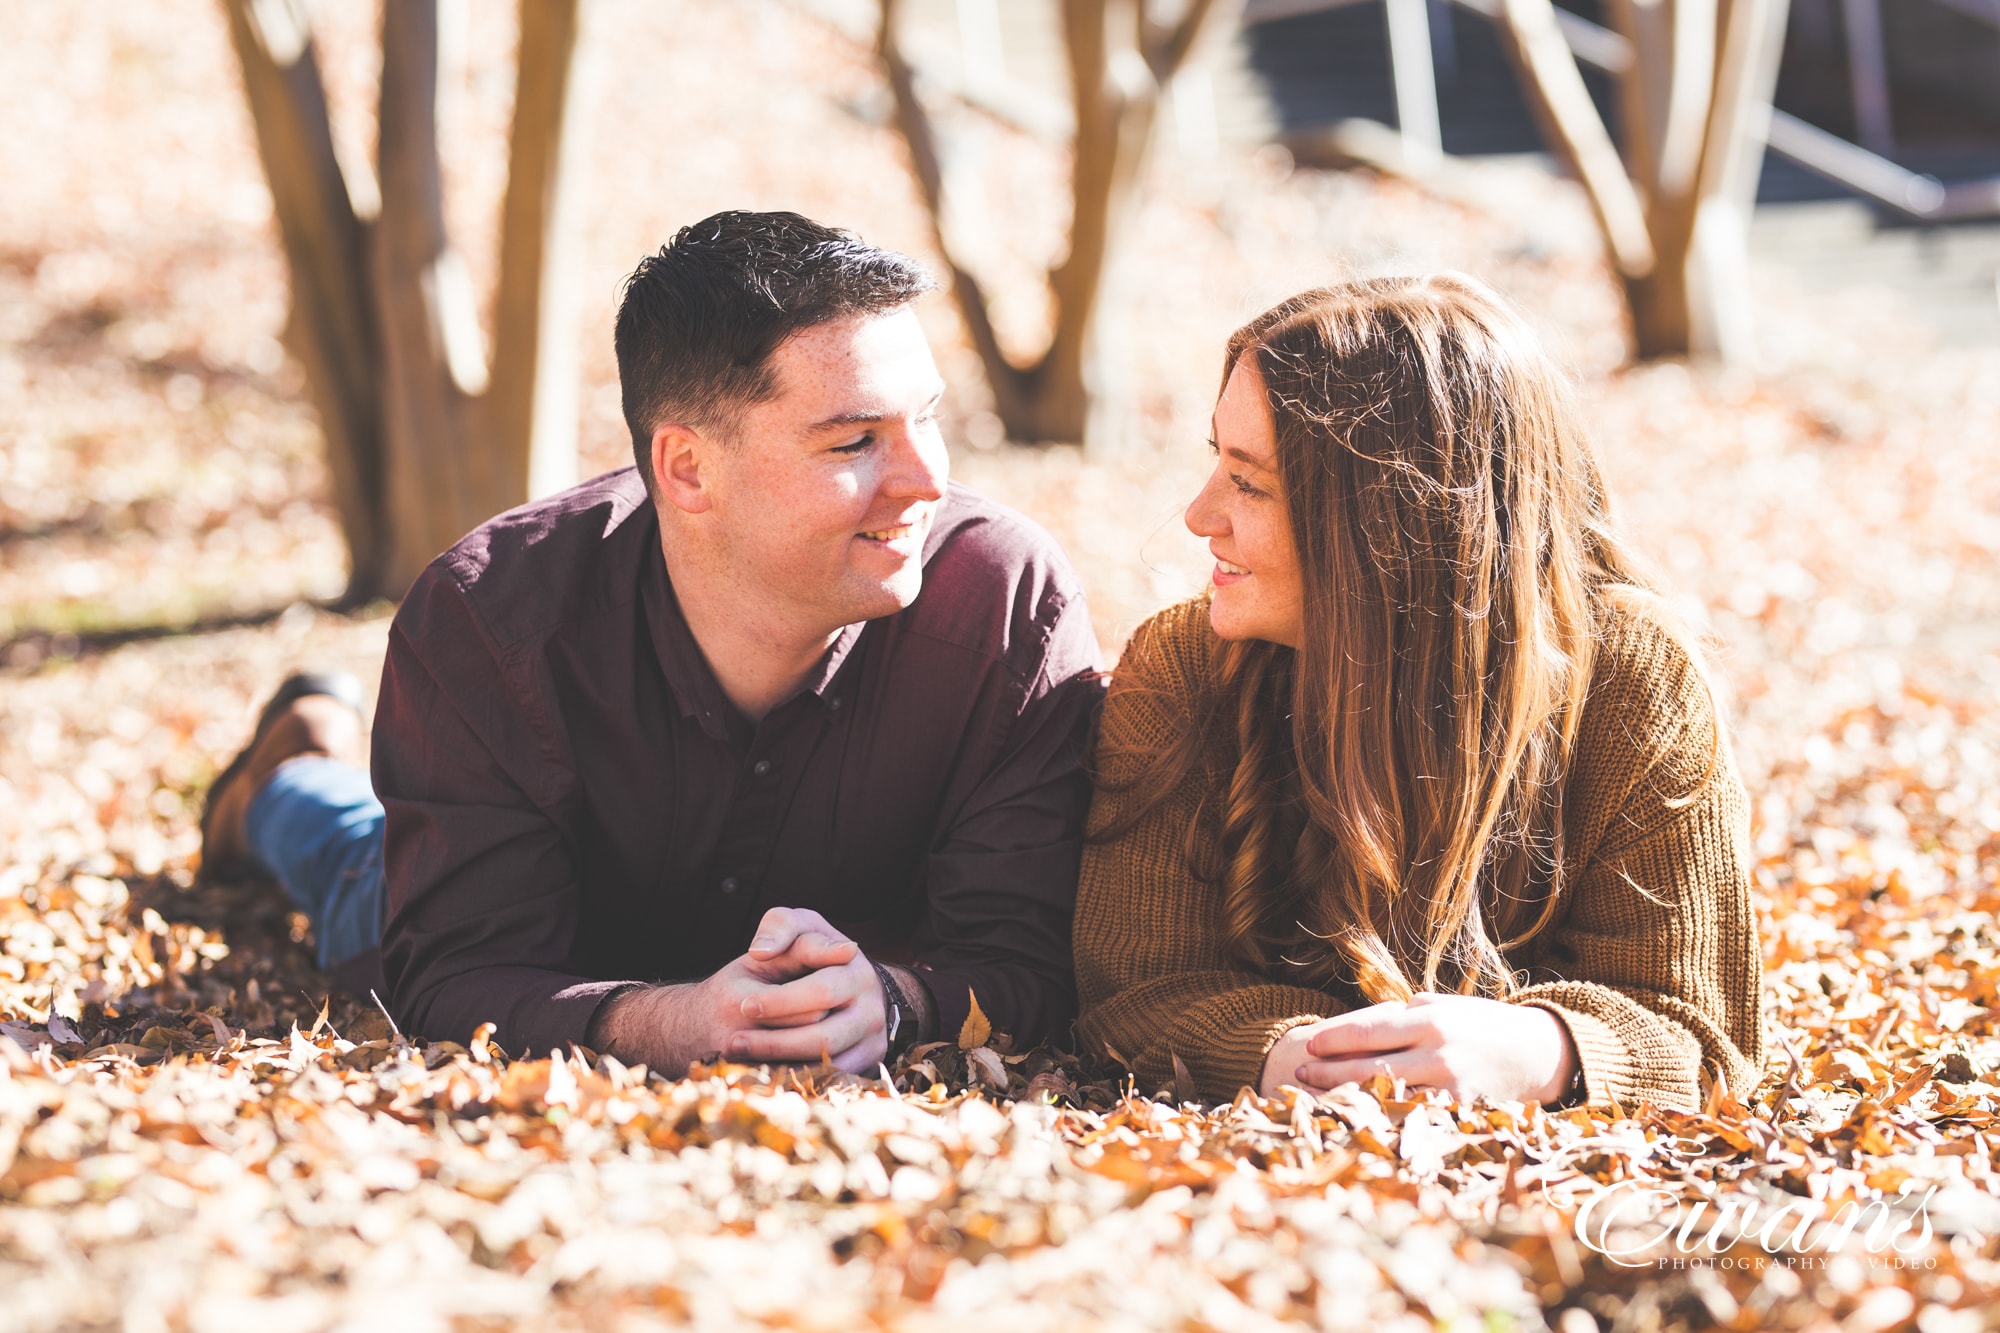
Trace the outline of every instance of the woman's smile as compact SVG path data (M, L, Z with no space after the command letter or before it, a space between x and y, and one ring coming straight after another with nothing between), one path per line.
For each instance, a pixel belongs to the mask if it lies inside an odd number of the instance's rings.
M1252 570L1233 563L1217 555L1216 566L1212 578L1213 582L1219 586L1235 583L1251 576Z

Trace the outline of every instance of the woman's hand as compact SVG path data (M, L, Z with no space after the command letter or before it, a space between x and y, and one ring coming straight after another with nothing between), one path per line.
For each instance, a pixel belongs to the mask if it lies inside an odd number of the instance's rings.
M1565 1024L1547 1009L1471 996L1420 993L1409 1002L1383 1003L1289 1030L1267 1055L1260 1091L1269 1097L1288 1084L1316 1093L1385 1072L1408 1083L1441 1088L1459 1097L1555 1103L1568 1087L1576 1069L1576 1053Z

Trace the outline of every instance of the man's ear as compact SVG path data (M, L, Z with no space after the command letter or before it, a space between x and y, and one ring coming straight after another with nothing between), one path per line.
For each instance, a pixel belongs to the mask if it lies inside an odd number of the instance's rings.
M714 501L710 490L713 444L689 425L673 423L656 426L651 443L651 461L659 499L686 513L695 514L707 511Z

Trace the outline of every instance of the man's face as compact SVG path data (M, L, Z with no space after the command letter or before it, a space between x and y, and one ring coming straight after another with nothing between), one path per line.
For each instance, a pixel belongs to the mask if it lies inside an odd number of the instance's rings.
M744 595L760 598L805 631L830 633L847 624L895 613L912 603L921 588L921 554L947 480L948 460L935 417L944 386L916 315L910 308L840 319L807 329L779 346L769 361L779 389L774 397L745 409L730 441L710 451L713 536L720 542Z

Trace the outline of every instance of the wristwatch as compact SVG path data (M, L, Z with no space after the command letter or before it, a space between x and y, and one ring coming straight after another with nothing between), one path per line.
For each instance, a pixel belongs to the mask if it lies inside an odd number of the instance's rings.
M884 965L870 961L881 987L884 1008L886 1045L885 1059L900 1053L898 1039L902 1027L903 1011L901 992Z

